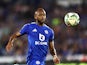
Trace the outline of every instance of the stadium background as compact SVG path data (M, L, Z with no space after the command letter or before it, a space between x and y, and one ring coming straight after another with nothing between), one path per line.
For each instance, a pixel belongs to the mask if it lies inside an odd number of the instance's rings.
M27 40L26 35L17 39L14 43L14 47L12 51L8 54L5 49L5 45L6 46L10 36L15 32L19 30L25 23L30 23L28 22L34 21L33 18L34 13L37 8L40 7L41 7L45 9L47 13L47 25L48 25L53 28L53 29L55 33L55 45L57 52L58 56L60 57L61 61L62 64L59 65L87 65L86 63L87 61L87 0L0 0L0 65L11 65L15 64L15 65L19 64L24 65L26 56L27 46ZM77 12L80 16L80 24L78 26L72 27L68 27L65 25L63 20L64 16L67 12ZM46 65L54 65L52 60L52 56L48 53L46 61Z

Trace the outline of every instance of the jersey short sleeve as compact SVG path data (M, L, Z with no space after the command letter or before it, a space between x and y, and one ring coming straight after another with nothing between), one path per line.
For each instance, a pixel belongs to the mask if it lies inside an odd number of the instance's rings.
M54 32L55 31L51 30L49 41L55 40L54 39Z
M28 28L29 28L28 24L25 24L21 29L20 31L19 31L21 35L27 34L28 32Z

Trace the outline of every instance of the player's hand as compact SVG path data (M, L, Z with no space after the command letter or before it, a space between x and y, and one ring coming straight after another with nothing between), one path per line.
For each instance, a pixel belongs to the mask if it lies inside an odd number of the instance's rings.
M53 58L53 60L55 64L59 64L60 62L59 57L58 59L57 55L54 55Z
M9 42L6 47L6 51L9 52L13 49L12 48L13 44L10 42Z

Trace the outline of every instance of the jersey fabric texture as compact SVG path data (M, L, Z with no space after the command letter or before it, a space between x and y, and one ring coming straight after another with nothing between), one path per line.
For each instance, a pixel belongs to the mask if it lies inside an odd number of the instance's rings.
M43 26L39 26L36 22L31 22L33 23L28 24L30 23L24 25L20 31L21 36L22 35L27 34L28 36L28 50L27 63L29 65L33 65L32 63L36 63L34 65L45 65L44 64L43 60L44 61L45 60L48 50L49 42L53 40L54 40L54 33L52 29L45 24Z

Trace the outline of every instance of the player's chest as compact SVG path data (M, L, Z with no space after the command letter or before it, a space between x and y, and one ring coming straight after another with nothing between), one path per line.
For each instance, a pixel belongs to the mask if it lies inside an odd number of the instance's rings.
M50 34L49 30L42 28L31 28L29 32L29 35L36 38L43 39L49 38Z

